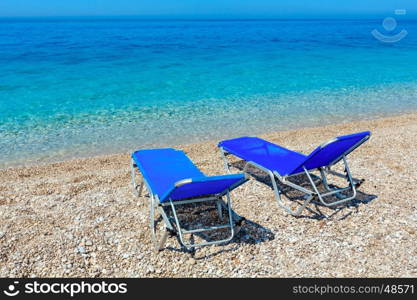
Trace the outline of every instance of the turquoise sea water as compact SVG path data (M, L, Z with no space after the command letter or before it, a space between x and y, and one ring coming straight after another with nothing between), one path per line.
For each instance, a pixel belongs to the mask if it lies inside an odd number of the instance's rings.
M382 20L165 20L113 19L0 19L0 167L59 160L75 157L118 152L128 152L139 148L180 144L208 139L218 139L242 135L253 135L263 132L368 118L417 110L417 22L399 19L397 28L389 33L381 25ZM395 43L385 43L378 40L370 33L374 28L387 35L393 35L405 29L409 35Z

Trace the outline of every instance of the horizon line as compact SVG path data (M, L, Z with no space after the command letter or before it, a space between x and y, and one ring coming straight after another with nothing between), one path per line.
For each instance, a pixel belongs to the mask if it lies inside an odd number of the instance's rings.
M362 14L338 16L330 15L300 16L231 16L199 15L179 15L175 16L163 15L82 15L40 16L0 16L0 19L133 19L156 20L355 20L360 19L367 20L378 19L384 16L388 16L387 14L379 13L377 14ZM417 13L412 12L405 15L401 15L401 19L413 19L417 21L416 17Z

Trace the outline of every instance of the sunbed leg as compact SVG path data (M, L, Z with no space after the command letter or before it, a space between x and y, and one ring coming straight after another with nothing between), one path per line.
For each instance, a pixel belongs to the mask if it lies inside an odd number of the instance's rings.
M135 180L136 174L135 169L136 165L133 159L131 161L131 180L133 188L133 190L134 194L138 197L140 194L137 189L137 185Z
M155 244L156 242L156 238L155 221L155 216L154 201L154 197L152 194L150 197L150 227L152 235L152 239Z
M176 236L177 234L168 217L165 212L163 207L159 205L158 206L158 211L161 215L165 224L165 231L159 243L158 248L159 251L162 251L166 242L167 238L171 236Z
M228 190L226 194L227 199L227 203L228 211L229 221L231 233L230 236L231 236L230 241L235 235L234 223L233 220L232 207L230 195L230 193Z
M221 146L220 149L221 154L224 164L225 169L229 174L231 173L230 166L226 157L226 154L223 148Z
M220 200L216 202L217 207L218 215L221 220L223 219L222 207L221 200Z
M353 195L348 199L346 201L353 199L355 199L357 194L356 189L356 185L354 182L353 178L352 178L350 170L345 156L343 156L343 160L345 167L347 177L347 181L348 181L351 187Z
M279 205L290 214L294 216L300 216L301 213L308 204L313 198L312 194L311 196L304 201L303 205L299 207L296 211L291 210L289 207L284 204L281 198L281 193L276 183L274 174L272 172L268 171L268 173L271 179L275 196L276 200L278 204Z
M164 246L166 242L169 235L169 231L166 229L158 245L158 249L156 250L160 251L164 249Z
M315 193L322 204L329 207L337 205L351 200L355 198L356 198L356 190L355 185L351 176L351 175L345 156L343 156L343 161L345 165L346 177L346 178L353 193L352 196L348 197L345 198L331 203L324 201L323 197L327 196L333 193L334 195L335 191L332 191L328 193L326 193L322 195L318 190L318 189L310 175L309 171L304 167L303 166L304 171L308 178L312 187L313 187Z
M164 232L162 236L158 241L156 224L155 219L155 204L159 202L158 196L154 197L155 196L151 195L150 200L151 201L150 206L151 206L150 211L150 215L151 223L150 223L152 235L153 244L155 245L157 251L162 251L167 240L167 239L170 235L172 236L176 235L175 231L171 225L168 218L165 213L162 207L158 205L158 211L161 215L164 221L165 225L165 227Z
M176 212L175 205L171 199L169 201L173 214L176 225L176 232L178 233L178 237L180 241L181 246L182 246L188 251L193 251L194 247L206 246L216 244L224 243L228 242L233 239L235 235L234 218L235 215L232 210L230 195L229 190L226 193L227 201L226 205L220 197L217 203L221 202L220 207L223 205L227 206L229 217L229 221L227 226L226 224L221 228L230 228L230 233L229 237L221 240L217 240L213 241L200 243L198 244L194 243L193 236L194 232L183 230L182 229ZM184 242L183 234L187 234L191 234L190 244ZM242 218L237 222L236 222L239 227L244 219Z
M192 245L188 245L184 242L182 234L182 230L179 221L176 211L175 207L172 200L170 200L169 199L172 210L175 221L177 228L178 236L180 240L182 246L183 246L187 249L185 250L190 250Z
M138 194L139 197L141 195L143 190L144 183L143 180L140 184Z
M327 191L331 191L331 190L328 184L326 175L324 170L322 169L324 168L320 168L319 170L322 178L322 182L324 186Z
M144 184L143 180L138 186L136 183L136 171L135 169L136 165L133 159L131 161L131 179L133 187L133 191L136 196L139 197L142 193ZM139 186L139 191L138 189Z
M231 211L232 219L235 226L235 235L239 232L245 220L245 218L239 215L232 209L229 211ZM228 211L229 210L227 205L223 200L219 200L221 207Z
M252 165L259 169L268 174L271 180L271 183L273 187L274 194L277 204L281 207L288 213L294 216L298 216L300 215L302 211L313 198L313 197L310 193L310 197L306 199L301 207L300 207L295 211L291 210L288 206L285 205L281 198L281 192L276 182L274 173L273 173L269 170L260 167L249 161L244 165L243 172L247 174L247 169L249 165ZM282 182L282 181L279 177L278 179ZM283 183L287 185L289 184L285 183Z

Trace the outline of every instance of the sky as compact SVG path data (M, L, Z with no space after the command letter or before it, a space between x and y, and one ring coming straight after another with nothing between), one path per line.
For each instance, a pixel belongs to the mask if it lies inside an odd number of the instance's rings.
M395 9L406 9L409 16L417 15L417 0L350 0L346 1L328 0L0 0L0 17L77 16L129 16L158 17L273 17L284 18L329 17L381 16L392 14Z

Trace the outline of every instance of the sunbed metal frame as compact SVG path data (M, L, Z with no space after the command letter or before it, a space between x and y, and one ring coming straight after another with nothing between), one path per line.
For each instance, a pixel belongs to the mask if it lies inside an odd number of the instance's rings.
M276 201L285 211L294 216L300 216L302 212L311 201L318 199L325 207L332 207L355 199L357 194L357 189L364 181L364 179L357 179L352 177L346 157L347 155L370 138L367 136L330 163L327 166L308 170L303 166L303 172L298 173L285 176L281 176L278 172L267 169L252 161L247 161L243 169L243 173L250 175L247 171L248 167L252 166L266 173L270 177ZM282 184L288 186L305 194L305 199L301 206L297 210L293 210L284 203L281 198L282 191L278 186L276 180L277 180ZM343 188L331 188L328 183L327 174L332 175L346 179L348 183L348 186ZM300 174L305 174L307 177L313 189L314 190L307 189L290 181L289 179ZM327 192L323 193L320 193L316 184L313 180L310 173L313 171L319 171L321 175L319 185L321 182ZM224 164L226 170L231 173L230 167L232 166L228 161L226 155L233 155L241 159L243 158L226 151L223 147L219 147ZM345 174L330 169L340 161L343 161ZM324 198L335 194L340 200L332 202L325 201ZM339 192L351 191L352 195L350 196L342 197ZM337 140L333 139L321 145L323 147Z
M245 218L238 215L232 210L232 203L230 195L230 190L243 182L239 182L232 186L224 192L219 194L189 199L171 200L161 203L158 196L152 193L149 184L143 176L140 184L136 184L136 170L140 171L133 159L131 161L131 177L134 193L137 197L141 196L144 184L149 192L150 204L150 224L152 239L158 251L163 250L168 237L171 236L178 236L181 245L190 250L197 247L226 243L232 240L240 230ZM219 218L223 219L222 209L225 208L228 212L228 224L207 227L190 230L186 230L182 228L176 211L176 206L186 204L201 202L212 202L216 202ZM184 234L191 234L207 232L216 230L227 229L228 227L230 231L230 235L225 239L210 241L199 243L186 243L184 240ZM161 214L165 227L165 231L159 241L157 239L157 234L155 214L155 208ZM192 179L185 179L176 182L174 186L178 187L192 182ZM173 214L173 221L166 213L164 208L171 207ZM227 203L222 200L226 195Z

